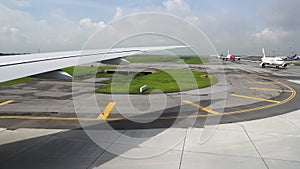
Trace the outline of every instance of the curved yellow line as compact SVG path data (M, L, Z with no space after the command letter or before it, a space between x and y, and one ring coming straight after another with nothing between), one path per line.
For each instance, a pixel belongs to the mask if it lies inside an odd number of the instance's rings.
M291 91L291 95L287 98L282 101L272 104L249 109L240 110L236 111L221 113L212 113L205 115L200 115L180 116L170 116L156 118L159 120L177 119L190 118L206 117L224 115L229 115L242 113L264 109L269 108L287 103L295 97L297 93L293 88L284 83L277 81L275 81L269 78L260 76L257 76L258 78L271 80L276 83L286 87L287 88ZM44 117L24 116L0 116L0 119L20 119L39 120L61 120L72 121L76 120L91 121L102 121L104 120L109 121L128 120L145 120L150 119L145 117L146 118L140 117L142 118L132 118L128 119L124 118L110 118L104 119L98 118L100 119L94 118L73 118L53 117Z
M286 99L277 103L272 104L270 105L262 106L254 108L242 110L230 112L226 112L222 114L226 115L230 115L235 114L242 113L246 112L259 110L269 108L276 106L281 105L288 102L293 99L296 95L297 92L291 87L283 83L278 81L273 81L281 85L286 87L287 88L291 91L291 95ZM263 77L267 79L269 78Z

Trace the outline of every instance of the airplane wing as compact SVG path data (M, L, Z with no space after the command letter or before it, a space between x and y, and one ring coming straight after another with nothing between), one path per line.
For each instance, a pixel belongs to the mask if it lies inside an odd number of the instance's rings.
M75 66L90 63L103 61L107 61L120 59L123 57L139 54L146 52L164 50L187 47L185 46L158 46L156 47L141 47L119 48L110 49L92 50L69 51L65 52L41 53L22 55L4 56L0 57L0 82L2 82L29 76L40 74L57 70L67 67Z
M237 60L241 60L241 57L239 57L235 56L236 61Z

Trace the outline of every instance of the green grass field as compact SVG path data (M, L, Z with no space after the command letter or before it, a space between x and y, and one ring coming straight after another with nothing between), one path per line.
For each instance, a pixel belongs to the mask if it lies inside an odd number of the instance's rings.
M211 85L217 83L217 78L200 78L201 75L204 75L204 73L195 72L191 72L187 70L157 70L157 72L149 75L144 75L140 73L136 75L132 74L128 75L112 74L99 73L96 77L107 77L112 79L107 81L103 83L110 84L105 87L96 90L96 92L101 93L122 93L139 94L139 88L144 85L148 85L148 89L145 94L151 93L152 91L159 90L166 93L182 91L194 89L199 88L203 88ZM75 69L75 74L78 75L94 74L97 70L101 70L114 69L114 66L91 67L85 66L80 66L76 67L71 67L62 69L71 75L73 75ZM0 86L7 86L17 84L26 83L38 80L37 78L26 77L22 78L1 83L0 82ZM194 58L189 58L192 60Z
M112 84L100 88L95 91L98 93L104 93L111 94L109 93L122 94L139 94L139 89L144 85L148 85L148 90L145 91L144 94L148 94L157 90L161 91L165 93L184 91L193 89L202 88L210 86L218 81L216 78L201 78L201 75L205 75L204 73L196 72L191 72L187 70L157 70L157 72L149 75L144 75L140 74L134 75L135 74L127 75L122 75L118 74L110 75L98 75L101 77L113 77L110 83Z
M75 67L70 67L62 69L64 71L73 76L74 76L74 73L77 77L79 75L94 74L97 72L95 71L104 70L113 69L117 67L113 66L102 66L98 67L82 66L77 66Z
M208 60L204 58L200 58L196 56L178 56L180 57L172 56L136 56L132 57L128 57L125 59L133 63L146 63L163 62L173 62L173 63L182 61L182 59L185 64L200 64L207 63L208 61Z
M288 65L291 65L300 66L300 62L292 62L288 63Z
M37 78L25 77L23 78L17 79L5 82L0 83L0 86L8 86L18 84L32 82L37 80Z
M201 58L193 56L183 56L179 58L183 59L185 64L200 64L207 63L208 61L207 59L203 58Z
M145 63L162 62L175 62L179 60L179 58L178 57L168 56L133 56L129 57L126 57L126 61L127 60L133 63Z

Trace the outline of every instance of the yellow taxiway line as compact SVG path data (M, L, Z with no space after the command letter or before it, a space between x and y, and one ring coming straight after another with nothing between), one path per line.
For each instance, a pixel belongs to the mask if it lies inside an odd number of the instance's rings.
M15 101L16 100L10 100L0 103L0 107L11 103Z
M71 118L65 117L56 117L40 116L41 117L37 116L0 116L0 119L18 119L35 120L56 120L61 121L59 120L64 121L76 121L80 120L91 121L96 121L99 119L93 118L79 118L73 117L75 118L69 117Z
M259 84L278 84L287 88L291 93L291 95L287 98L281 101L270 100L261 98L257 98L248 96L243 96L245 99L245 97L249 99L258 99L261 101L267 101L267 100L273 104L271 104L257 107L229 112L224 112L223 114L212 110L206 107L201 106L194 103L190 101L184 100L183 102L187 104L189 104L209 113L209 114L204 115L202 114L186 116L173 116L159 117L158 119L162 120L175 119L193 118L204 117L222 115L229 115L242 113L260 110L273 107L287 103L295 97L297 93L294 89L286 84L283 83L278 81L275 81L271 82L266 82L268 83L259 82ZM114 108L115 104L111 103L107 105L107 106L101 113L98 117L99 118L80 118L48 117L26 116L0 116L0 119L19 119L40 120L55 120L76 121L81 120L86 121L110 121L127 120L148 119L147 117L135 118L134 117L129 119L123 118L108 118L110 111ZM107 114L106 119L100 118L103 112L106 116ZM259 77L257 78L268 79L270 78L264 77L257 76ZM11 102L6 101L7 103L5 104L11 103ZM241 96L243 95L238 95Z
M184 103L191 105L200 109L209 113L216 115L221 115L221 113L215 111L203 106L199 105L187 100L183 100Z
M251 87L248 89L252 90L256 90L267 91L273 91L286 92L293 92L290 90L277 89L271 88L255 88Z
M273 107L284 104L288 102L294 98L296 96L297 92L291 87L281 82L277 82L279 81L275 82L287 88L291 91L291 95L289 97L284 100L279 102L280 103L274 103L269 105L263 106L258 107L254 108L247 109L235 111L229 112L224 113L224 115L229 115L242 113L249 112L253 111L260 110ZM265 78L267 77L262 77Z
M111 111L112 111L116 104L115 102L110 102L106 107L100 114L97 118L98 120L101 119L105 119L103 120L107 119L107 118L109 115Z
M254 97L242 95L235 94L231 94L231 96L236 97L248 99L262 101L270 102L275 103L280 103L280 101L272 100L261 98Z
M86 121L97 121L108 120L107 118L114 107L115 107L116 103L114 102L110 102L106 107L100 114L97 118L87 118L69 117L59 117L41 116L0 116L0 119L18 119L35 120L49 120L66 121L81 121L79 120ZM15 100L10 100L2 103L0 103L0 106L2 106L10 103L14 101ZM118 120L123 120L123 118L110 118L109 121Z

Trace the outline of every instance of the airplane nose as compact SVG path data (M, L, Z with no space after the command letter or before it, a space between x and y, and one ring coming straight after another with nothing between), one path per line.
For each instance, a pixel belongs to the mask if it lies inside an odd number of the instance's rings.
M231 60L234 60L235 58L234 54L233 56L232 54L230 57Z

